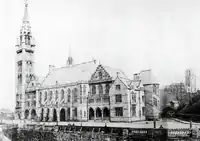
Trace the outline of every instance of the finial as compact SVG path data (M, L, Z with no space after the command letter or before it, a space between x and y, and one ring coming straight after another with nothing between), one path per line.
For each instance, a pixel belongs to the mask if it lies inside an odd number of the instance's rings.
M28 4L27 0L25 0L25 6L24 13L23 22L28 22L29 21L28 14Z
M117 73L117 78L120 73L121 72L119 72L115 72Z
M28 5L28 1L26 0L25 1L25 7L29 6Z

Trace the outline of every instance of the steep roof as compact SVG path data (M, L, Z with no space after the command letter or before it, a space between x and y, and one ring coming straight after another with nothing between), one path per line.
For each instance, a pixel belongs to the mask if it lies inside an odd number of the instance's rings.
M52 72L49 73L44 80L42 84L44 86L55 85L57 81L59 84L74 83L80 81L89 81L91 76L95 70L97 66L94 62L95 61L90 61L92 62L81 63L83 64L72 65L71 67L67 67L57 68L53 69Z
M120 69L112 68L108 66L103 66L104 68L110 76L114 79L118 76L118 78L119 76L121 80L121 78L128 79L124 72Z
M156 79L151 70L144 70L140 72L140 78L143 84L143 85L152 84L159 84L159 83Z

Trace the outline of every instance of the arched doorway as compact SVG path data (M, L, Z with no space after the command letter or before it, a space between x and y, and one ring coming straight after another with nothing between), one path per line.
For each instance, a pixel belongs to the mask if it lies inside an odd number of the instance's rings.
M60 112L60 121L65 121L65 109L62 108Z
M44 109L42 108L41 110L40 121L43 121Z
M29 110L25 110L25 119L28 119L29 115Z
M96 120L101 120L102 116L101 109L98 107L96 110Z
M53 109L53 120L54 122L57 121L57 114L56 109Z
M103 111L103 119L105 120L109 120L110 114L110 113L107 107L105 107Z
M31 119L36 119L37 116L36 113L35 109L32 109L31 114Z
M89 110L89 120L94 120L94 111L91 107Z
M49 109L47 109L46 117L46 121L45 119L46 123L49 119Z

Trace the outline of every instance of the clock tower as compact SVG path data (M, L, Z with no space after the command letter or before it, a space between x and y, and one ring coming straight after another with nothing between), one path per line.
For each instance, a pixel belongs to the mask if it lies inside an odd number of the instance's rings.
M16 48L16 53L15 64L16 68L15 73L16 73L15 77L16 83L15 81L16 87L15 93L16 95L15 116L16 119L25 119L26 94L26 90L32 79L33 80L35 78L34 71L34 55L35 41L32 35L31 28L28 15L28 3L26 2L25 1L24 14L22 22L22 25L20 30L20 34L17 39Z

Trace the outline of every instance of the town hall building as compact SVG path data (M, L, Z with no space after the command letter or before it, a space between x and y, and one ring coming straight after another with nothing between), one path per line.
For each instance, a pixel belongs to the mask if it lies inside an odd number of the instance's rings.
M148 75L139 75L138 79L132 78L128 78L121 69L117 69L99 64L94 60L78 64L74 64L72 56L69 56L65 66L58 68L52 65L49 66L49 71L42 81L37 77L34 70L35 66L35 60L34 56L35 50L35 40L32 34L28 14L28 5L26 2L25 6L24 15L19 37L17 38L16 49L16 95L15 118L22 120L33 120L42 122L71 121L95 121L124 122L130 122L140 120L144 120L149 117L154 118L158 118L159 108L159 95L158 97L159 83L149 82L147 83L150 73L144 73ZM154 103L153 105L147 103Z

